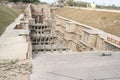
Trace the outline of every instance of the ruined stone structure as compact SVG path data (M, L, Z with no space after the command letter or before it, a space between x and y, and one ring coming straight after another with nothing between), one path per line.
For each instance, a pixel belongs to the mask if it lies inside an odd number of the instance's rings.
M54 31L53 21L51 17L50 16L51 13L49 12L48 14L50 15L46 15L43 13L47 13L44 11L46 11L45 8L41 8L39 11L41 12L36 11L36 8L35 10L34 6L35 5L31 6L32 19L30 21L29 25L30 33L30 37L32 45L32 51L36 53L44 51L44 52L49 51L58 51L65 50L66 48L57 42L57 36ZM49 10L48 8L47 10Z
M31 9L31 18L29 19L30 41L31 39L32 48L32 52L35 53L50 51L52 52L55 51L70 50L79 52L84 51L120 51L120 38L116 36L109 34L97 29L93 28L93 27L82 24L57 15L51 15L50 8L50 7L43 5L39 6L39 8L38 9L36 5L32 5L30 9Z
M120 51L120 38L114 35L109 34L102 31L86 25L82 24L66 18L62 17L57 15L57 16L54 17L56 26L55 29L55 30L57 34L60 38L59 40L66 46L73 50L74 51Z
M10 24L3 34L0 39L0 44L1 48L0 49L1 53L0 58L4 58L5 59L9 58L12 59L16 58L23 59L27 59L31 58L33 53L37 53L49 51L53 52L54 51L58 51L60 52L64 50L70 50L79 52L84 51L120 51L120 38L116 36L106 33L102 31L86 25L82 24L66 18L56 15L55 14L53 18L51 18L51 14L50 9L49 7L41 6L40 9L41 10L37 9L36 8L34 5L28 5L25 11L25 14L21 14L12 24Z

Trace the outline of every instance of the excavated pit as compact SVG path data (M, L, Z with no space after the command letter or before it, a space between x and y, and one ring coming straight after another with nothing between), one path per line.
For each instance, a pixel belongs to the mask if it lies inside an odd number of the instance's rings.
M61 51L59 52L67 50L67 48L61 44L59 42L56 34L55 33L53 23L54 25L54 22L50 15L47 15L47 16L44 14L45 12L44 8L41 8L38 13L38 10L35 10L35 9L32 5L31 8L32 18L29 23L30 37L31 42L32 46L32 50L33 54L36 53L44 52L49 51L53 52L54 51ZM51 14L50 12L49 14Z
M30 34L30 38L32 46L32 49L33 53L37 53L41 52L45 53L47 51L51 51L53 54L53 51L65 51L69 50L75 52L92 51L120 51L119 41L120 39L116 36L112 35L97 29L87 25L83 24L77 22L66 18L58 15L54 15L53 16L52 11L49 6L41 5L32 5L31 8L32 19L30 19L29 24Z

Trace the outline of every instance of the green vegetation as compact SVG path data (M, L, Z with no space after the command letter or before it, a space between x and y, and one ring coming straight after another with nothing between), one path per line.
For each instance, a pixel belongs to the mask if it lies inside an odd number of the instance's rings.
M88 3L89 4L90 3L79 1L69 0L65 3L68 4L70 6L75 6L82 7L86 7Z
M63 3L67 0L58 0L59 5L60 4L65 4Z
M114 5L107 6L101 5L97 5L97 7L95 8L101 9L105 9L116 10L120 10L120 7L116 6L113 4Z
M102 20L106 20L108 18L104 16L100 19Z
M19 59L14 59L16 60L11 60L11 64L16 64L18 61L19 63Z
M41 2L39 0L8 0L11 2L23 2L28 3L32 3Z
M7 26L14 21L15 18L19 15L19 11L17 11L13 9L9 8L5 6L0 6L0 36L2 34Z
M56 2L60 5L75 6L82 7L86 7L88 3L89 4L91 3L81 1L69 0L59 0Z
M77 0L57 0L57 4L58 2L60 6L62 4L69 6L83 7L90 7L91 5L90 4L92 3L83 1ZM107 6L103 5L97 5L96 3L96 8L101 9L107 9L116 10L120 10L120 7L116 6L115 5L115 4Z
M69 0L66 2L69 6L73 6L74 4L73 0Z

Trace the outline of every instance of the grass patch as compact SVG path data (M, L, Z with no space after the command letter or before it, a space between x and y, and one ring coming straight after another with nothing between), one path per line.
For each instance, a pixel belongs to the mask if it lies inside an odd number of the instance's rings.
M107 17L103 17L100 19L105 20L107 19Z
M6 7L7 6L0 6L0 37L5 30L8 25L13 22L16 17L20 14L20 12L14 9Z

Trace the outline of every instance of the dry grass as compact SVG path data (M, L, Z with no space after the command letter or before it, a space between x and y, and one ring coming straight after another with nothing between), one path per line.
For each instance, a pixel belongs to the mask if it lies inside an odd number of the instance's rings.
M54 14L62 16L67 18L72 19L81 23L97 28L109 33L116 35L120 37L120 13L108 12L94 11L79 9L74 9L63 7L65 8L56 9L58 10L53 11Z

